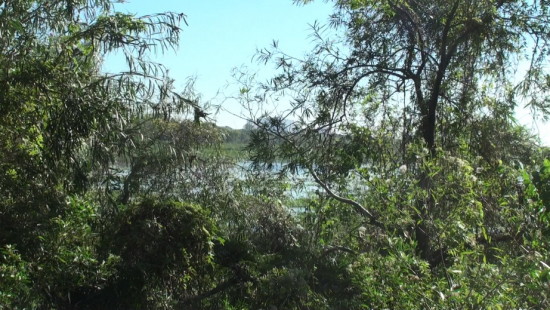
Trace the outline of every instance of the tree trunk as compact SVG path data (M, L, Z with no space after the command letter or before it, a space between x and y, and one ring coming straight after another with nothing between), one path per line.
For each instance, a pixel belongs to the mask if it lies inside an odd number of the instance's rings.
M432 187L431 177L425 172L421 172L419 183L421 189L425 192L427 196L425 200L419 200L417 206L418 213L415 217L415 232L417 244L417 251L421 258L432 264L434 256L431 245L432 241L426 223L428 216L432 211L435 205L435 202L431 193ZM442 62L439 67L438 71L433 81L433 88L430 96L424 107L425 114L422 119L421 130L422 137L430 154L430 159L434 158L436 154L435 134L436 128L436 115L437 105L439 98L439 94L445 71L450 61L450 57L442 58Z

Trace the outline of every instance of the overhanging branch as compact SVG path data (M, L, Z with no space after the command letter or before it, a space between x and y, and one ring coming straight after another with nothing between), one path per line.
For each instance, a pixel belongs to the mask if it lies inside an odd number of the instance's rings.
M384 227L371 212L362 205L356 201L351 199L345 198L340 196L330 189L327 184L323 182L311 167L308 167L309 172L310 172L317 184L318 184L328 193L330 197L340 202L353 206L357 212L366 217L370 219L370 224L372 224L383 229Z

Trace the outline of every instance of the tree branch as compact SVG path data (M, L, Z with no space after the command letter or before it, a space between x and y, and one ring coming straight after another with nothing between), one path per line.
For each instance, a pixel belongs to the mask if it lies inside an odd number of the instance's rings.
M357 212L366 217L370 219L370 223L380 228L385 228L377 219L372 213L359 203L357 201L339 196L333 191L329 188L327 184L322 181L311 167L308 167L308 169L311 174L316 182L328 193L330 197L340 202L353 206Z

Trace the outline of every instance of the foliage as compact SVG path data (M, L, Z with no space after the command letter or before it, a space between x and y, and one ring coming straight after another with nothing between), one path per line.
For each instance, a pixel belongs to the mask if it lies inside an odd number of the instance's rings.
M109 278L107 286L90 302L94 307L129 308L137 307L170 308L200 287L200 275L210 263L212 254L211 243L214 227L206 213L199 206L172 201L160 202L152 200L145 200L124 210L114 221L113 229L103 237L102 252L114 255L120 259L115 276Z
M1 249L2 258L0 262L0 303L2 304L2 308L22 308L28 306L34 306L36 305L31 294L31 291L28 286L29 276L28 263L22 260L21 256L11 245L6 245Z
M248 91L242 95L243 106L260 108L252 112L250 121L258 128L252 133L249 147L255 167L269 167L275 160L284 162L282 172L306 171L317 185L318 195L310 197L315 208L303 218L316 248L330 246L357 254L349 261L354 270L353 287L362 292L360 297L354 294L348 307L413 309L420 308L535 308L548 304L546 297L536 302L529 296L545 296L546 285L530 276L546 273L548 251L539 246L547 232L544 201L544 158L534 139L514 121L514 108L523 102L546 116L548 107L547 62L549 14L546 1L335 1L335 11L328 26L312 25L317 45L303 60L286 54L276 44L257 53L261 62L274 62L281 72L267 82L254 85L246 76L240 80ZM262 114L262 105L291 97L290 107L279 115ZM335 260L347 261L350 256L340 255Z
M164 201L157 187L152 186L149 197L158 197L158 203L128 198L117 200L121 193L111 187L115 168L121 158L133 163L156 159L147 169L148 173L159 175L171 167L178 167L196 147L198 143L185 143L191 135L202 136L201 145L207 139L215 140L210 133L200 133L199 127L185 122L168 121L173 113L199 109L197 102L174 92L162 66L149 62L147 56L150 51L163 51L177 45L183 14L168 13L139 17L115 12L110 1L11 1L0 5L0 62L2 69L0 77L0 134L4 137L0 143L0 191L3 199L0 205L0 238L2 279L0 289L2 308L92 308L111 294L119 294L116 284L130 276L129 270L144 262L152 264L150 255L155 254L159 264L136 273L137 278L146 276L147 283L138 282L128 285L130 301L122 299L110 305L124 307L124 302L139 306L154 305L165 308L160 294L171 294L179 298L186 290L173 293L175 288L190 281L190 271L210 261L210 233L214 228L199 207ZM156 222L163 226L149 226L150 242L156 242L158 252L148 252L132 257L122 251L127 243L138 248L137 240L119 232L137 230L142 226L128 228L124 220ZM104 73L100 70L103 57L119 50L125 57L129 70L117 73ZM149 184L142 179L130 190L138 196L143 184ZM172 158L164 154L173 154L170 143L179 143L180 147ZM150 130L150 135L157 135L144 140L143 132ZM162 137L163 133L173 134L168 141ZM131 213L140 211L139 218L132 218ZM145 172L135 168L135 174ZM173 260L187 261L186 265ZM172 244L168 240L179 241Z
M166 13L141 17L115 12L110 1L17 1L0 4L0 197L0 309L125 309L132 308L179 309L538 309L550 307L550 211L550 155L513 118L515 107L524 103L548 116L548 4L543 1L427 1L337 0L329 26L312 26L317 45L303 61L285 54L276 47L259 51L259 61L275 61L280 73L267 83L256 84L244 74L240 95L247 108L277 100L292 101L288 111L251 118L243 130L222 129L208 122L191 81L182 92L176 92L163 67L147 60L150 53L176 47L184 14ZM119 51L126 57L128 71L107 74L100 69L104 56Z
M110 170L115 172L108 175L109 182L104 185L114 194L119 193L118 197L111 197L121 203L125 204L138 194L148 195L152 194L165 197L174 197L179 191L186 192L191 192L198 182L196 175L201 173L198 170L206 160L203 149L210 147L216 147L220 141L220 135L212 124L204 124L200 126L188 120L177 121L173 120L165 120L154 117L136 119L124 129L123 138L118 142L122 152L117 160L117 165Z

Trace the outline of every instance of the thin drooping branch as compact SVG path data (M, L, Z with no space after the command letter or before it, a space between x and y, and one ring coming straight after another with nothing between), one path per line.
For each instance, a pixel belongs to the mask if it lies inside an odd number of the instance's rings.
M309 167L308 166L308 170L313 177L317 184L318 184L328 193L330 197L340 202L353 206L357 212L366 217L370 219L370 223L380 228L384 228L384 225L378 221L377 217L375 216L367 209L361 204L354 200L342 197L337 194L332 190L330 188L326 183L321 180L315 172L313 168Z

